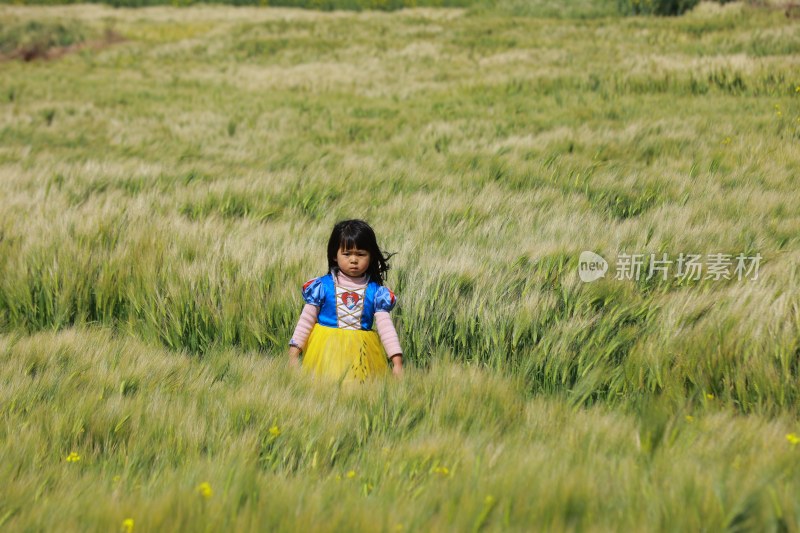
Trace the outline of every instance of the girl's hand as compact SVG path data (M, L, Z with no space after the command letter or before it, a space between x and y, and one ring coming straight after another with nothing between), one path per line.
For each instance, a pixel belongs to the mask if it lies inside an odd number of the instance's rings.
M403 374L402 361L402 354L395 354L390 358L393 364L392 372L395 378L401 378Z
M289 349L289 367L293 369L300 369L300 362L299 357L300 353L300 349L292 345Z

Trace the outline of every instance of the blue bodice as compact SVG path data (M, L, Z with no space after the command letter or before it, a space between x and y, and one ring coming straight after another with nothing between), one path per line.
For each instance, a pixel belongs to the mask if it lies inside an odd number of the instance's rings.
M392 291L374 281L370 281L364 286L356 288L347 288L336 283L332 273L309 280L303 285L302 294L305 302L319 307L318 321L321 325L334 328L371 330L373 326L374 313L380 311L390 312L394 307L396 302L395 296Z

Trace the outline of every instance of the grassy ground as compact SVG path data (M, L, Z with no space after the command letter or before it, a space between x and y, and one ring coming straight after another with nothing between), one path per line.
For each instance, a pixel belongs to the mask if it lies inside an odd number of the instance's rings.
M36 35L58 35L42 46L71 48L53 61L5 59L0 70L0 394L2 469L0 524L13 529L117 530L130 517L136 530L258 529L266 524L327 530L529 529L532 523L556 529L798 529L798 366L800 362L800 220L796 181L800 164L800 33L781 12L707 3L680 19L619 18L588 2L560 10L542 1L525 13L507 1L491 8L355 13L221 7L114 9L97 6L0 7L0 50L7 58ZM285 370L285 346L302 305L301 282L324 271L324 244L335 220L355 216L368 219L394 258L388 284L400 297L395 317L410 370L402 383L379 384L351 393L309 383ZM590 249L612 261L620 253L759 253L763 258L757 280L578 280L578 255Z

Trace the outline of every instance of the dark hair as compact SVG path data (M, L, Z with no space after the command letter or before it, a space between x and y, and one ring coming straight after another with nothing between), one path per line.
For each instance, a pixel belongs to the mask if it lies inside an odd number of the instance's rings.
M371 280L383 286L384 278L384 273L390 269L388 262L393 253L384 255L379 248L374 231L367 222L357 219L340 221L336 223L331 234L327 247L328 269L338 272L337 254L340 249L350 249L355 248L368 251L370 255L370 262L366 273Z

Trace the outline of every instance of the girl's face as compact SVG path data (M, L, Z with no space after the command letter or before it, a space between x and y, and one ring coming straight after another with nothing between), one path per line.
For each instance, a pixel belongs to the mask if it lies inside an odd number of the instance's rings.
M337 263L340 270L347 275L351 277L361 277L367 270L370 263L370 253L365 250L353 248L345 250L341 247L337 253Z

